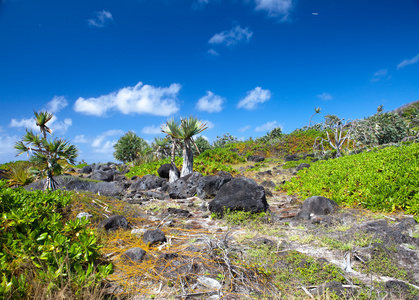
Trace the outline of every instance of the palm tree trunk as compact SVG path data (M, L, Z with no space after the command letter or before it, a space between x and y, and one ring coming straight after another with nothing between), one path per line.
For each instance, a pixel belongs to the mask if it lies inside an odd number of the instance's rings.
M184 140L183 159L183 165L181 173L181 177L183 177L193 172L193 153L190 144L190 139L186 139Z
M172 138L172 142L171 159L171 167L169 171L169 183L171 183L177 180L178 178L178 173L176 172L175 157L176 143L176 139Z
M52 173L49 169L47 172L47 178L44 186L44 190L49 189L53 191L54 191L58 188L58 184L55 180L52 175Z

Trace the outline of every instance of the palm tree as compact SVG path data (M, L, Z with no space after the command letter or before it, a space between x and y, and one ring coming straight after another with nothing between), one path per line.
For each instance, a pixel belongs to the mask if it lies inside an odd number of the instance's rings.
M170 138L172 142L171 155L171 168L169 171L169 181L170 183L175 181L179 178L176 172L175 157L176 146L180 135L179 132L179 126L174 119L172 119L167 121L165 125L162 126L162 132L166 134Z
M319 107L317 108L315 108L315 113L310 117L309 124L309 128L311 125L311 120L313 116L321 112L321 108Z
M44 138L46 139L46 133L52 134L52 130L45 124L48 122L53 118L53 114L46 111L42 111L38 113L39 112L34 111L35 116L34 118L36 122L36 126L39 126L40 128L41 133L42 133Z
M174 156L175 146L178 140L181 140L183 143L183 164L181 174L181 178L193 172L193 153L191 147L191 142L196 147L199 154L199 150L194 141L193 136L198 134L207 129L206 124L200 121L192 116L188 117L190 118L185 119L181 119L180 126L173 120L167 121L166 126L162 127L162 131L172 138L173 145L172 148L172 169L174 165Z
M57 175L62 173L63 169L59 161L64 159L71 164L75 164L75 159L77 156L77 148L66 141L62 139L57 139L47 140L46 133L52 133L51 129L46 126L46 123L51 120L53 114L46 112L35 112L35 119L41 131L42 137L38 134L34 134L32 130L27 130L21 141L15 144L15 149L18 150L17 156L26 152L33 154L29 160L33 165L38 166L38 169L34 171L34 173L43 177L46 172L47 179L43 189L57 190L59 184L54 180L53 175Z
M169 152L170 152L169 148L170 144L170 140L166 137L163 138L155 137L152 146L157 159L159 160L165 158L169 156Z

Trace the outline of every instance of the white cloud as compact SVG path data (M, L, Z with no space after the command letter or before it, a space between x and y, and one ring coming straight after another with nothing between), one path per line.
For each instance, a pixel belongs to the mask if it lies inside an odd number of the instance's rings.
M414 57L410 59L403 60L402 62L398 64L397 69L403 68L407 66L408 65L414 64L418 62L419 62L419 54Z
M114 151L114 150L113 146L117 143L117 139L108 139L108 137L121 136L124 134L124 131L116 129L112 130L109 130L99 135L94 138L91 144L92 150L95 153L99 153L104 154L110 156Z
M209 54L215 56L219 56L219 53L217 52L213 49L210 49L206 52Z
M58 118L54 115L51 119L47 124L47 125L53 132L64 133L65 133L72 124L72 119L68 118L67 118L63 121L58 121ZM22 128L35 131L39 131L39 127L37 126L34 118L29 118L31 119L20 119L22 120L12 119L9 127Z
M235 45L240 42L243 41L249 42L249 41L253 34L253 32L249 30L249 27L245 28L242 28L238 25L229 30L230 31L223 31L220 33L215 34L209 41L210 44L223 44L227 46L230 46Z
M201 122L205 124L206 124L207 129L211 129L215 127L215 124L212 122L208 120L202 120Z
M65 97L63 96L54 96L54 97L51 101L46 104L45 110L51 113L55 114L57 113L68 105L68 103Z
M328 93L324 92L322 94L318 94L317 97L322 100L324 101L328 101L333 99L332 95Z
M374 74L371 80L373 82L377 82L383 78L387 75L388 71L387 69L381 69L374 73Z
M267 11L269 16L273 17L282 16L282 20L286 20L288 17L289 13L293 6L292 0L255 0L256 6L255 10L260 10Z
M148 85L144 85L140 82L133 87L125 87L116 92L94 98L94 97L86 99L81 97L77 99L74 105L74 110L88 115L103 116L110 110L116 110L124 114L129 114L133 113L140 114L148 114L162 116L168 116L178 111L179 107L177 101L177 95L182 85L176 83L172 84L168 87L155 87Z
M161 128L160 126L156 126L152 125L153 126L147 126L142 129L142 133L145 134L149 134L151 135L156 134L160 134L162 133Z
M239 102L237 106L238 108L242 108L242 107L248 110L252 110L256 108L259 103L263 103L269 100L271 96L271 92L268 90L264 90L260 87L256 87L256 88L252 90L247 92L247 96Z
M35 120L32 118L30 119L23 119L19 120L15 119L12 119L10 124L8 125L11 127L20 128L24 128L30 130L35 130L33 131L39 130L39 128L36 124Z
M87 143L89 142L87 138L86 139L85 135L77 135L74 139L74 143Z
M198 100L196 107L197 109L201 111L205 111L211 113L215 112L219 112L223 109L222 105L225 101L225 99L220 96L216 95L210 91L207 91L207 94Z
M256 133L257 132L266 131L266 132L270 131L275 128L280 127L282 130L282 126L276 121L272 121L264 124L255 128Z
M20 137L16 136L0 135L0 144L2 145L0 148L0 162L6 162L14 160L16 160L16 156L17 152L14 148L16 142L20 141Z
M238 129L239 132L244 132L250 129L252 127L249 125L247 125Z
M109 22L113 20L112 14L108 11L102 10L104 11L100 11L96 12L96 18L88 20L88 24L91 26L98 27L100 28L103 27Z
M54 115L50 122L50 127L53 131L54 132L66 133L68 129L72 124L72 119L68 118L64 119L64 121L57 121L57 119Z

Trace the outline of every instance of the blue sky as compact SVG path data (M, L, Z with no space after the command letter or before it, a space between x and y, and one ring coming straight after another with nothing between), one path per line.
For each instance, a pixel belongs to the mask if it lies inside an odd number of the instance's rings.
M0 163L16 159L13 145L25 132L25 128L34 128L33 110L47 109L56 115L51 125L56 136L65 137L80 149L79 158L91 162L113 161L113 144L130 129L149 142L159 135L160 127L168 118L178 118L193 115L207 122L210 128L202 133L211 141L227 132L239 138L259 137L278 125L287 133L306 125L315 107L321 107L323 112L312 119L318 123L327 114L334 114L347 119L357 119L373 114L381 103L387 111L419 98L419 0L388 1L330 0L130 0L118 1L40 0L0 0L0 144Z

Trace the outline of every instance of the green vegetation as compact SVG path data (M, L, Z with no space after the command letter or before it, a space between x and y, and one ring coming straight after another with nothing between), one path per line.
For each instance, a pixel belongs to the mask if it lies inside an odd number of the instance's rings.
M47 179L45 183L44 189L49 189L54 190L59 187L53 177L54 176L62 174L63 170L62 161L67 161L68 164L75 164L75 159L78 155L76 146L70 144L65 140L56 138L48 140L47 137L47 133L51 134L52 132L50 128L46 125L53 117L53 113L34 111L36 124L40 129L40 134L34 134L32 130L27 130L21 141L16 143L14 148L18 151L18 155L25 153L31 154L29 161L33 164L34 168L31 169L32 173L39 178L43 178L46 174Z
M29 170L32 164L26 161L16 161L18 162L3 164L5 165L0 166L0 169L6 169L6 172L3 173L3 176L7 179L9 186L14 187L19 186L23 186L31 183L35 180L33 175Z
M143 162L149 148L149 146L146 141L131 131L129 131L120 138L114 146L115 151L113 155L115 159L124 163L138 161Z
M235 153L226 149L220 148L216 148L218 149L208 150L203 153L194 159L194 171L199 172L204 175L213 175L221 171L225 171L234 174L236 173L236 170L232 168L229 164L233 165L244 161L244 159L240 157ZM143 164L138 166L132 167L125 177L131 178L133 176L137 176L141 177L145 175L150 174L158 175L157 171L159 167L163 164L170 164L171 162L169 158L161 160ZM180 167L182 166L182 161L179 157L175 157L175 164Z
M192 143L198 150L198 148L194 141L193 136L197 135L207 129L206 124L201 122L196 117L190 116L189 118L181 119L180 124L177 124L173 119L167 121L165 126L163 126L162 131L168 135L172 140L174 145L177 141L181 141L183 146L183 163L181 173L181 177L185 176L193 172L193 153L191 145Z
M320 195L331 198L340 204L352 206L360 206L375 211L386 211L390 212L401 209L413 214L419 215L419 188L417 184L419 177L419 144L413 144L409 146L394 147L342 157L338 159L318 162L314 164L308 169L301 170L297 176L283 186L291 194L296 193L304 198L316 195Z
M6 187L5 182L0 180L0 194L1 198L0 209L1 216L0 223L0 294L12 299L37 298L40 288L45 295L51 297L62 289L66 289L67 296L80 294L86 288L97 286L112 270L112 265L100 263L100 246L97 241L95 232L87 227L89 222L85 219L70 220L66 218L72 197L71 193L59 191L42 191L28 192L21 188L13 189Z
M306 158L298 160L299 161L289 161L284 164L286 165L283 165L283 168L286 169L297 167L299 165L303 163L306 163L311 164L311 163L314 158L310 156L307 156Z

